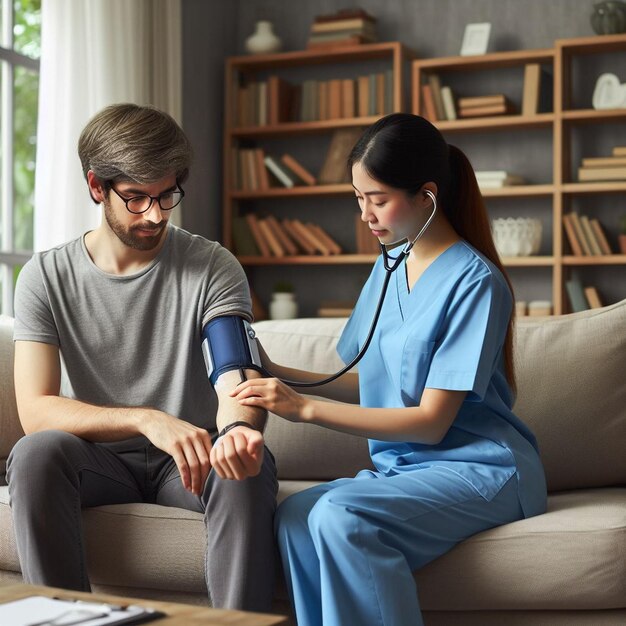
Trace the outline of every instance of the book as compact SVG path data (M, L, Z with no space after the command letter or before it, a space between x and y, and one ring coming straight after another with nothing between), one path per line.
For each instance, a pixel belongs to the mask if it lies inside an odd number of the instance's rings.
M480 106L464 107L460 106L458 112L458 116L462 118L466 118L486 116L505 114L510 114L516 111L512 103L508 102L501 104L484 105Z
M264 236L259 225L259 221L256 215L252 213L247 213L245 219L249 226L255 241L262 257L271 257L271 251L269 245Z
M239 216L233 218L232 227L233 243L236 255L241 256L257 256L261 253L258 247L249 225L245 218Z
M591 309L602 308L603 305L596 287L590 286L584 288L584 294Z
M389 69L384 72L384 113L387 114L394 112L394 78L392 69Z
M329 81L320 81L318 88L318 116L319 120L325 120L330 119L329 110Z
M522 107L521 114L525 116L537 114L539 109L540 79L541 67L539 63L530 63L525 65L524 72L522 99Z
M265 154L264 150L260 148L255 148L254 153L255 158L254 167L258 183L258 188L261 190L266 190L270 188L270 183L267 169L265 165Z
M348 317L352 314L355 304L354 302L346 301L322 301L318 309L317 314L320 317Z
M475 173L477 179L479 178L483 180L503 180L512 175L506 170L476 170Z
M482 179L477 177L477 182L480 188L485 189L498 189L510 186L517 185L521 185L526 182L524 178L520 176L511 175L506 178L498 180L499 179Z
M328 234L325 230L318 225L308 222L304 225L330 250L330 254L341 254L342 250L340 246Z
M617 146L613 148L612 153L613 156L616 157L626 156L626 146Z
M562 218L567 238L571 248L573 255L578 256L583 256L583 250L581 244L578 239L572 222L571 215L565 213Z
M421 90L423 109L423 116L431 122L435 122L438 120L436 108L432 92L432 88L430 84L421 84Z
M282 185L288 188L294 187L297 181L294 175L270 155L266 155L264 161L267 168Z
M291 220L287 219L284 219L281 224L291 238L305 254L315 254L316 250L307 238L302 235L299 229L295 228Z
M382 72L376 74L376 114L382 117L385 113L385 74Z
M355 116L355 81L352 79L341 79L341 112L340 117L345 118L351 118Z
M591 227L598 242L603 255L608 255L612 254L612 251L600 222L597 218L592 218L590 222Z
M290 84L279 76L273 75L268 77L268 86L267 90L268 94L268 124L274 125L289 121L292 92L292 88Z
M454 96L451 87L447 86L443 86L441 89L441 93L445 114L446 119L451 120L456 120L457 118L456 105L455 107Z
M328 32L340 30L352 29L356 30L366 28L372 28L375 22L370 19L362 17L354 17L352 18L338 19L321 22L314 22L311 28L312 32Z
M317 36L311 36L307 42L307 49L313 50L349 47L366 43L371 43L373 42L372 38L362 35L343 35L337 38L330 38L326 37L320 40Z
M282 226L274 216L270 215L265 218L265 221L270 228L275 237L276 237L287 255L296 255L298 251L297 247L286 232Z
M364 117L368 116L369 102L369 76L360 76L357 80L357 112L359 117Z
M596 240L595 235L592 230L589 219L586 215L581 215L580 220L585 236L589 244L591 250L591 254L595 256L599 256L603 254L602 253L599 242Z
M267 221L267 217L257 221L262 234L268 244L273 255L277 257L281 257L285 256L285 250L278 239L275 235Z
M291 220L292 225L302 236L305 239L312 245L315 251L319 251L324 256L330 256L330 250L324 243L312 230L308 228L298 219Z
M573 226L576 233L576 236L581 245L583 251L583 255L589 256L593 255L592 254L591 248L584 231L578 213L573 211L569 214Z
M345 9L339 9L337 12L330 14L319 15L315 17L314 22L315 23L333 22L338 20L357 19L363 19L372 22L376 22L376 18L363 9L359 8L347 8Z
M581 164L583 168L610 167L626 166L626 156L620 157L613 156L611 157L597 157L583 158Z
M434 104L437 118L439 120L446 120L447 118L443 102L441 90L441 83L438 75L433 73L434 74L428 74L427 79L430 86Z
M626 166L620 166L618 167L582 167L578 169L578 180L583 182L594 181L621 180L626 180Z
M288 154L284 154L281 158L281 161L284 166L290 170L301 180L307 185L312 186L316 185L316 178L292 156Z
M576 278L571 279L566 281L565 285L572 311L577 312L588 310L590 307L584 292L581 282Z
M342 117L342 81L339 79L331 79L328 83L328 113L329 119L337 119Z
M458 106L461 108L467 108L487 106L500 104L504 104L508 101L504 94L493 94L495 95L490 95L471 97L462 97L458 99Z
M322 167L318 176L318 180L319 184L334 184L350 182L350 176L347 167L347 158L354 145L362 133L361 128L347 128L335 131L332 136L330 142Z

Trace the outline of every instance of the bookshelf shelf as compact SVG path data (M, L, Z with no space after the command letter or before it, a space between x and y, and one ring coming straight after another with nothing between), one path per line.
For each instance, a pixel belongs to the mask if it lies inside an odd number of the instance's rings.
M613 265L621 265L626 264L626 255L622 254L610 254L612 255L590 256L579 256L567 255L562 258L563 265L574 266L590 266Z
M566 183L561 186L561 190L563 194L569 194L573 195L578 194L614 193L626 192L626 181L611 181L607 182L579 183Z
M554 125L555 117L553 113L541 113L531 116L523 116L519 114L511 115L503 115L490 117L461 119L452 121L441 121L436 123L437 127L443 132L468 132L486 130L501 130L506 131L513 127L521 129L544 128L550 128Z
M626 119L626 108L620 108L616 109L605 109L601 110L589 109L569 110L561 112L561 117L564 122L573 123L609 123Z
M295 197L328 196L353 194L354 190L350 184L335 184L333 185L299 186L291 188L282 188L276 187L265 190L247 191L234 191L230 193L233 200L249 200L267 198L291 198Z
M490 198L495 198L538 196L551 196L555 191L556 187L551 184L538 184L536 185L515 185L494 189L485 189L481 192L483 197Z
M554 264L555 260L553 256L528 256L526 257L502 257L502 261L505 266L512 267L550 267Z
M288 122L275 125L262 126L242 128L234 128L229 131L232 138L254 138L277 137L296 134L300 135L311 134L321 134L331 132L338 129L353 127L365 127L371 125L379 118L375 116L367 117L341 118L329 120L310 122Z
M245 266L263 266L286 265L338 265L373 264L377 257L376 255L356 254L343 254L326 256L316 255L306 255L279 257L243 256L238 257L241 264Z

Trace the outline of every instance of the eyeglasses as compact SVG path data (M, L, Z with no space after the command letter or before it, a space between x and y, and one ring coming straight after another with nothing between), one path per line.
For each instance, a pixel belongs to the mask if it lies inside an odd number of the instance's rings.
M185 194L181 186L177 183L178 189L167 191L157 196L152 196L145 194L134 196L130 198L123 197L113 186L109 181L110 188L125 204L128 211L134 214L140 214L148 211L151 207L154 201L158 202L159 206L162 211L169 211L176 207L182 200Z

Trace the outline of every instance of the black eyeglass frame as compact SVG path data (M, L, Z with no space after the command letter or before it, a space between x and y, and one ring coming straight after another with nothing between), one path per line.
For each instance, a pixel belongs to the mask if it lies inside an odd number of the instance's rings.
M124 203L128 212L135 215L140 215L150 210L155 200L158 202L161 211L170 211L180 204L185 196L185 192L178 181L176 181L177 189L164 192L155 197L148 194L141 194L133 196L130 198L123 197L113 186L113 181L107 181L107 185ZM164 196L178 191L181 195L177 203L173 207L164 208L161 203L161 198ZM141 198L150 198L150 203L143 211L134 211L129 208L128 203Z

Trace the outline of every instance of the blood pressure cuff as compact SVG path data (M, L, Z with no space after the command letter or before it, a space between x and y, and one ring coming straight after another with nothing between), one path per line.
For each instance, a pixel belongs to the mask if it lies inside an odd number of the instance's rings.
M220 375L228 371L237 370L252 369L263 372L254 331L249 323L239 316L229 315L214 318L205 325L202 332L202 349L209 379L214 387Z

